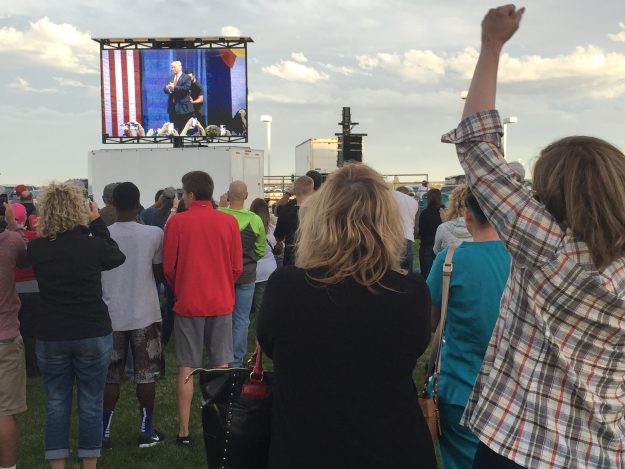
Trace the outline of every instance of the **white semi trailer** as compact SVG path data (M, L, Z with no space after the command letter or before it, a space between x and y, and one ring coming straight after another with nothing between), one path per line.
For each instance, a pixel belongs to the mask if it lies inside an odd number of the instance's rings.
M295 151L295 174L300 177L310 170L315 170L321 173L330 173L337 169L338 138L334 137L332 138L311 138L296 146Z
M249 195L246 205L247 208L253 199L263 197L263 151L242 147L200 147L178 148L125 148L96 150L88 152L88 190L98 204L102 206L102 194L104 188L108 183L130 181L137 185L141 193L141 203L145 208L154 204L154 195L160 189L167 187L181 188L181 178L185 173L195 170L201 170L210 174L215 184L214 198L217 202L221 194L227 191L229 184L235 180L243 180L247 184Z

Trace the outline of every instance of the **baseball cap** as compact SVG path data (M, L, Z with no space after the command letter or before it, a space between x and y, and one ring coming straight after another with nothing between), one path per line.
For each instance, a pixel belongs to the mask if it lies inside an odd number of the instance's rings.
M27 186L23 184L19 184L15 187L15 191L18 196L22 193L22 192L27 190Z
M26 209L23 204L17 203L13 203L12 206L15 219L15 220L18 224L22 224L25 223L27 214Z
M113 192L118 183L112 183L108 184L104 187L103 192L102 198L104 202L109 204L113 202Z

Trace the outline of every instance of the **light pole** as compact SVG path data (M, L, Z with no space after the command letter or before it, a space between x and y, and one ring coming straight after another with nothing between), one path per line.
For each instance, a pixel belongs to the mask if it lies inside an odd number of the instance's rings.
M268 115L261 115L260 120L266 124L267 132L267 176L270 177L271 175L271 130L272 116Z
M506 159L507 155L507 148L508 124L511 124L519 122L518 121L517 117L511 117L513 116L504 118L503 123L503 132L502 145L503 155Z

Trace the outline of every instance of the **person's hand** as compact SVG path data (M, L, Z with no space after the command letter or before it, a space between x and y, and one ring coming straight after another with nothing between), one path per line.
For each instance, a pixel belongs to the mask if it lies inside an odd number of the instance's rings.
M519 27L521 19L525 11L525 7L517 9L513 4L510 4L489 10L482 22L482 45L491 45L501 47L509 40Z
M12 205L6 202L3 203L5 210L5 221L8 223L6 224L15 223L15 218L13 209Z
M172 209L174 209L177 211L180 201L180 200L178 197L177 191L176 190L174 198L172 202Z
M223 194L222 194L219 201L219 207L228 207L228 194L227 192Z
M100 217L99 208L96 202L90 200L89 203L89 218L90 222L92 222L96 219Z

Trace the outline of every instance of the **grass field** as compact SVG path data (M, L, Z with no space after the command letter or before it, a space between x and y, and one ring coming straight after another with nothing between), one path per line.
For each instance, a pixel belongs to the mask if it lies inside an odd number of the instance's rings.
M200 415L200 405L199 390L197 386L192 406L190 428L194 441L193 448L181 449L176 446L174 440L178 430L177 421L175 380L177 371L175 366L173 354L173 343L169 342L166 352L166 377L157 384L156 404L154 419L155 427L165 435L165 443L152 448L138 449L137 442L139 423L138 405L133 382L125 381L122 386L122 393L115 412L112 425L112 449L104 450L98 464L100 468L131 469L163 468L168 469L206 467ZM28 411L19 416L20 440L18 467L28 469L48 468L44 460L43 437L45 418L45 397L41 378L30 378L28 384L27 393ZM74 451L68 462L67 468L79 468L79 462L75 454L77 426L75 405L72 415L72 434L71 445ZM429 350L420 359L414 371L415 382L420 386L424 381L424 370L429 354ZM255 336L252 317L249 339L250 349L252 351ZM267 360L266 367L271 370L271 363Z

